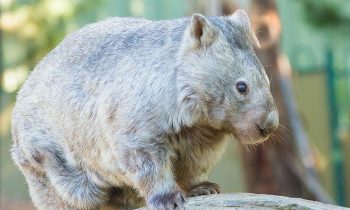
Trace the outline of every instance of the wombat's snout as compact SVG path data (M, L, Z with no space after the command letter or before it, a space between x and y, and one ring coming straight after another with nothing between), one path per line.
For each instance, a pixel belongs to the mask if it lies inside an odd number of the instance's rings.
M258 126L260 132L263 137L267 137L269 135L275 130L277 129L279 123L279 119L278 112L274 110L267 113L257 125L257 128Z

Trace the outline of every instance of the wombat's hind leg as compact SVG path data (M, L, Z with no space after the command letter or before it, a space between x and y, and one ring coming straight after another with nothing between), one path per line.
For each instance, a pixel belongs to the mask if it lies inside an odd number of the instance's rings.
M92 174L68 165L66 162L57 151L49 157L45 165L46 172L49 179L51 183L55 189L62 198L62 200L70 205L76 209L96 209L106 202L108 196L107 189L103 188L95 183L92 177Z
M49 179L44 171L42 166L39 162L38 156L32 155L34 154L33 150L26 150L26 156L24 151L18 148L18 145L15 145L11 150L11 154L14 161L16 163L23 174L28 184L29 189L29 193L32 200L37 209L41 210L62 209L71 209L62 199L58 194L54 187L51 184ZM30 156L28 159L28 155Z
M34 171L28 171L24 170L23 173L24 174L29 187L29 192L32 200L37 209L41 210L68 209L73 209L70 207L64 202L50 183L46 176L41 174Z

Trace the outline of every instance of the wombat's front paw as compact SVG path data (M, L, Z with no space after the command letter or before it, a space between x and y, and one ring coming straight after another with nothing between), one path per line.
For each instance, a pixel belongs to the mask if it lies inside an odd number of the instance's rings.
M205 195L216 194L221 193L221 190L218 184L209 182L203 182L199 184L192 187L189 193L189 196L192 197L196 196Z
M186 199L184 193L179 191L175 191L177 192L173 192L164 194L160 194L156 195L149 199L148 204L148 208L154 210L183 210L184 208L184 204L186 201Z

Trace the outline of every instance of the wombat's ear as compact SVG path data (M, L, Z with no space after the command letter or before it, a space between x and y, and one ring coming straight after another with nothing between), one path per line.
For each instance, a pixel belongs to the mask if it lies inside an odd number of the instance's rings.
M255 46L260 47L260 44L251 26L250 21L250 20L247 13L243 10L241 9L239 9L229 16L230 19L239 25L246 30L247 34L248 34L251 41Z
M201 48L205 47L204 48L208 47L216 40L218 31L217 30L203 15L194 13L192 16L191 21L187 29L185 36L186 41L189 42L191 48L197 49Z
M237 9L234 13L229 16L233 21L239 23L237 24L244 25L246 27L250 27L250 20L247 13L246 14L245 10L241 9Z

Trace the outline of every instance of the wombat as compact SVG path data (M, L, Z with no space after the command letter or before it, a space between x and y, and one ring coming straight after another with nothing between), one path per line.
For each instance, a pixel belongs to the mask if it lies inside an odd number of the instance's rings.
M108 207L130 209L146 205L150 209L182 209L187 196L220 193L219 185L208 182L208 174L224 151L227 135L232 135L243 144L254 144L264 141L278 125L278 114L270 89L269 79L254 52L254 46L259 44L251 28L247 14L241 9L227 17L205 17L199 14L175 20L154 21L138 18L112 18L87 26L68 36L37 65L19 92L12 119L12 132L13 140L12 157L26 178L32 200L38 209L95 209Z

